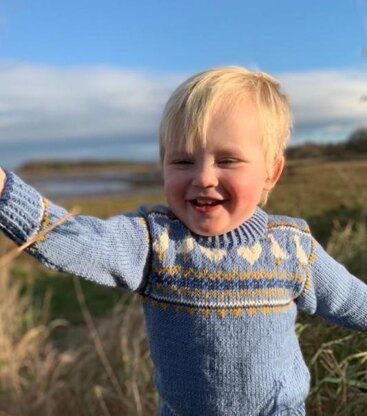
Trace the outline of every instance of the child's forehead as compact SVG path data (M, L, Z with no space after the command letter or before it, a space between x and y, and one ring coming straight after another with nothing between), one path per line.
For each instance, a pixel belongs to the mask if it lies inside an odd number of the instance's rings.
M245 150L248 146L230 142L224 142L222 143L214 142L209 138L206 143L197 143L193 146L172 146L168 147L166 151L166 155L170 157L177 156L193 156L198 154L202 155L207 154L213 154L211 153L219 154L223 156L227 156L232 155L236 153L241 149Z
M232 139L228 139L220 135L213 135L209 134L204 137L198 136L186 138L184 137L177 137L169 143L165 150L166 155L168 156L189 155L209 153L213 153L230 156L242 150L245 151L260 146L262 148L262 142L256 138L248 138L241 136L233 136Z
M200 117L190 118L188 123L185 116L185 112L178 114L170 132L166 137L164 145L164 154L172 153L176 154L180 152L188 154L194 154L199 148L204 149L211 145L211 135L225 124L228 134L223 142L223 148L231 148L231 140L226 140L230 137L238 137L237 128L239 125L250 124L258 126L260 130L259 134L262 136L262 122L257 105L251 96L245 99L230 101L224 99L217 102L215 106L200 114ZM232 132L232 125L234 130Z

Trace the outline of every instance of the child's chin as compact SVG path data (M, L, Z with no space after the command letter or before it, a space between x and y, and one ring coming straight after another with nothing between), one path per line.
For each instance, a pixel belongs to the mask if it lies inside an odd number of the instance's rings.
M214 237L222 234L224 234L219 232L203 231L199 230L197 231L193 231L198 235L199 235L203 237Z
M197 226L191 226L193 227L188 227L191 231L198 235L205 237L213 237L217 236L222 235L232 230L229 229L227 230L225 229L220 229L216 227L208 227L208 228Z

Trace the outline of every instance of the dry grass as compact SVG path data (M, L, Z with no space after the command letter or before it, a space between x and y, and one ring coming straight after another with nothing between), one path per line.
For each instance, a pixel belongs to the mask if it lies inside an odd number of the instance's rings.
M309 415L316 416L332 415L334 416L367 415L367 340L366 336L329 325L320 320L315 322L307 319L301 339L304 351L308 353L308 365L312 373L312 387L308 403ZM327 250L334 258L343 263L354 265L362 279L367 282L367 229L365 219L354 222L349 222L344 228L336 223L327 246Z
M367 198L367 188L366 184L367 172L367 160L359 161L347 161L341 162L319 161L315 162L309 161L290 163L287 167L279 183L276 187L269 201L269 206L271 212L303 217L308 217L311 215L319 215L342 206L352 208L366 206Z
M153 415L157 408L157 399L152 380L152 370L147 345L141 308L137 306L135 299L130 305L124 307L120 305L111 315L102 319L95 325L83 301L83 296L78 287L81 304L87 324L86 328L69 328L66 321L42 322L42 315L34 316L31 299L27 294L22 294L19 284L11 280L7 269L2 269L0 279L0 416L19 416L98 415ZM69 337L77 337L83 339L76 344L73 342L61 349L55 347L52 338L59 331L66 332L70 331Z

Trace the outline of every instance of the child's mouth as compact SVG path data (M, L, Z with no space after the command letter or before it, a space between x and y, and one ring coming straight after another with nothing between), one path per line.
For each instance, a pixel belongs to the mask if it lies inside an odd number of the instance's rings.
M223 200L197 198L198 199L194 199L190 200L190 203L196 211L203 212L209 212L213 210L219 206L223 204Z

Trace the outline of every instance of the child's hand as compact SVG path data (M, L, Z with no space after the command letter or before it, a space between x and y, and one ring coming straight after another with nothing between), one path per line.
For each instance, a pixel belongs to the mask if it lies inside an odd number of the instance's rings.
M1 196L5 182L6 176L5 172L0 168L0 198Z

